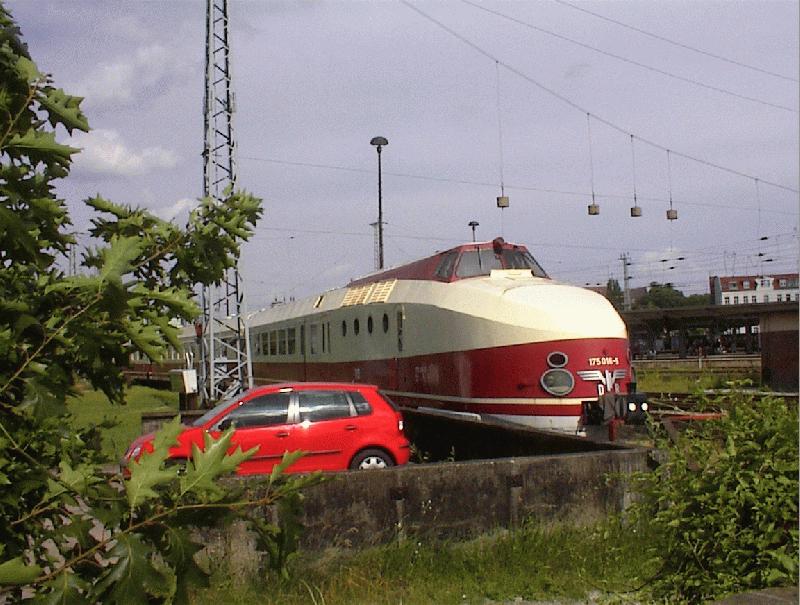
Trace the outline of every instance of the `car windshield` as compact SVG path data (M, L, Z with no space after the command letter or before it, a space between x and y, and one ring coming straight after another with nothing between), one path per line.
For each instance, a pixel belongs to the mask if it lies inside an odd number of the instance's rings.
M236 398L230 398L218 404L191 423L191 426L198 427L202 426L208 422L237 400Z

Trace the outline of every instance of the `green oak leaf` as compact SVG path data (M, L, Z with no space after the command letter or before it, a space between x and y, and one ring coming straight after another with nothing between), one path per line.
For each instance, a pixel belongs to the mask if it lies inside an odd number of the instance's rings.
M148 596L167 596L170 591L170 577L154 565L152 558L153 546L144 542L139 534L120 534L113 548L107 553L108 557L117 559L101 577L95 585L91 595L100 603L116 603L124 605L146 605L151 602Z
M78 129L88 133L89 127L87 118L81 111L79 106L83 98L68 95L61 89L51 89L44 95L38 98L40 105L49 113L50 119L50 123L54 126L59 122L71 134L74 129Z
M139 238L131 237L116 237L111 240L109 247L102 249L103 262L99 276L102 282L110 281L119 282L123 275L131 271L132 267L132 262L138 257L141 252L142 243Z
M0 563L0 585L23 585L31 582L41 575L43 569L37 565L27 565L21 557L16 558Z
M234 429L230 428L226 431L216 440L208 433L204 433L204 446L202 450L193 443L192 452L192 460L187 466L185 474L180 477L180 491L182 495L191 492L206 498L215 499L221 496L225 492L214 482L219 476L234 471L239 464L254 455L258 448L256 447L244 452L238 446L234 452L228 454Z
M74 573L64 572L51 581L44 585L51 590L42 596L36 603L41 603L45 605L82 605L86 603L86 592L89 587L88 583L84 581Z
M44 156L48 155L53 156L57 160L69 160L71 155L79 151L78 149L61 144L55 141L55 133L30 129L23 135L16 134L7 142L6 151L18 154L27 154L32 153Z
M171 422L167 423L156 433L153 444L155 450L150 453L145 452L138 461L132 460L129 464L130 478L125 481L126 496L131 510L146 500L159 498L159 494L153 490L155 486L167 484L177 476L177 468L165 469L163 465L168 456L168 449L176 443L177 437L183 429L179 417L175 417Z

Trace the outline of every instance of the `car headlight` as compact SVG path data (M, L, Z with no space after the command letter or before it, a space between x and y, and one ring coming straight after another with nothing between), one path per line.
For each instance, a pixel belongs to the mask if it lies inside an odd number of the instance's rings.
M567 370L560 368L547 370L541 377L541 384L545 391L555 396L564 396L568 394L573 390L575 383L573 375Z
M136 459L141 454L142 450L142 446L141 445L137 445L131 449L128 459Z

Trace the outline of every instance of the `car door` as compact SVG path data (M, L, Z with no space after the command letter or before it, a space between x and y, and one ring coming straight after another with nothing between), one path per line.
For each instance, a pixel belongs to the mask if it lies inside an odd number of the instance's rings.
M235 409L228 413L218 424L216 428L221 431L231 426L235 428L231 442L235 449L238 445L244 452L256 446L257 450L251 458L243 462L237 469L237 474L244 475L270 472L275 464L280 461L286 451L292 451L297 448L292 445L292 436L295 426L290 421L289 413L291 398L291 392L279 392L258 396L243 402Z
M363 438L358 434L361 424L346 393L341 390L298 390L298 423L295 427L296 433L296 442L307 454L297 462L297 470L347 470L350 459L358 446L358 441Z

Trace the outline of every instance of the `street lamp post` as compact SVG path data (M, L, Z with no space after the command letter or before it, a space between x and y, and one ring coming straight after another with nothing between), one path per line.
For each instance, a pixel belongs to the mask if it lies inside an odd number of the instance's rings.
M472 240L474 244L476 241L476 227L479 226L479 222L473 220L468 223L469 228L470 226L472 230Z
M381 161L381 155L382 147L388 145L388 139L379 136L371 139L370 144L376 147L378 156L378 239L379 261L379 269L384 269L383 235L382 204L382 184Z

